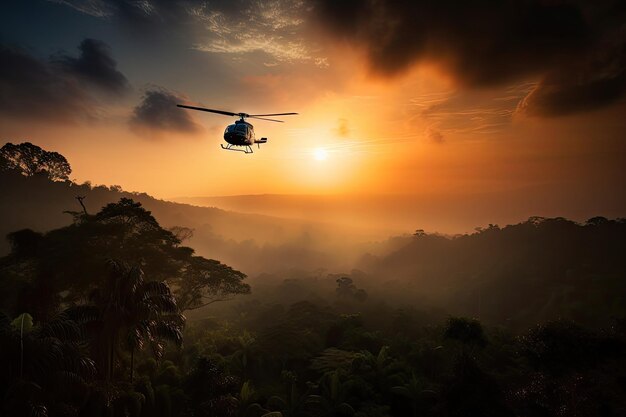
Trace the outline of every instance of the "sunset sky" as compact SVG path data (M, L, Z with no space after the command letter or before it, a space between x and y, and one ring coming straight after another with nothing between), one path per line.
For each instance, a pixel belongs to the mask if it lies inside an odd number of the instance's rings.
M515 195L517 199L545 199L547 213L568 212L575 203L583 214L626 215L626 3L622 1L355 1L318 1L4 0L0 6L0 138L3 143L29 141L67 156L77 181L120 186L127 190L144 191L161 198L245 194L310 194L373 195L396 194L458 202L466 195ZM247 113L297 112L301 115L284 117L284 124L253 120L257 135L270 138L253 156L220 150L224 127L236 120L225 116L177 109L176 102Z

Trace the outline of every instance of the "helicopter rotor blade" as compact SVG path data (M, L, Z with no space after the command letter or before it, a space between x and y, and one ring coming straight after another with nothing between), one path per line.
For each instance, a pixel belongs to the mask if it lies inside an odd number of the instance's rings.
M264 116L275 116L292 115L298 115L298 113L291 112L289 113L284 113L266 114L259 114L249 115L249 117Z
M284 123L284 121L280 120L266 118L254 116L251 115L247 117L257 119L268 121Z
M219 110L211 109L200 107L190 106L177 104L177 107L189 109L202 111L220 114L230 116L240 116L240 114L238 113L231 112Z

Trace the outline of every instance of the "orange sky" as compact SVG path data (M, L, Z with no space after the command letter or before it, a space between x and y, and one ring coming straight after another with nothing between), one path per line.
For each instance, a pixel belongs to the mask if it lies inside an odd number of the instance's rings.
M98 37L111 46L116 67L128 80L131 91L117 98L94 94L92 118L60 122L52 116L34 117L1 113L0 138L5 142L29 141L67 156L73 168L73 177L79 182L89 180L94 184L121 185L125 190L144 191L161 198L192 196L254 194L374 194L436 195L461 201L464 194L501 192L519 191L520 197L537 198L530 189L550 190L562 200L563 209L581 193L589 193L588 209L615 213L626 208L623 173L626 151L623 98L601 108L554 117L537 116L520 110L524 98L543 81L544 74L531 70L494 85L471 84L461 78L448 57L423 56L393 75L377 73L360 38L354 42L337 41L314 25L302 27L301 19L280 9L266 9L260 23L273 22L265 38L239 37L223 28L218 17L226 19L226 12L201 15L208 32L222 37L194 45L191 38L186 48L161 39L148 43L128 36L112 21L102 21L95 12L46 2L33 2L71 21L63 34L55 32L47 42L59 41L55 47L16 31L11 42L31 45L38 60L60 47L71 51L85 37ZM234 120L221 115L193 112L187 114L201 129L194 132L132 128L129 121L144 92L156 85L188 102L238 112L299 112L299 116L284 117L285 124L255 121L256 134L270 140L252 155L220 150L223 128ZM279 35L286 25L299 34L295 41ZM83 20L95 23L86 30ZM14 18L26 20L17 10ZM188 112L172 106L171 112ZM238 43L227 43L233 35Z

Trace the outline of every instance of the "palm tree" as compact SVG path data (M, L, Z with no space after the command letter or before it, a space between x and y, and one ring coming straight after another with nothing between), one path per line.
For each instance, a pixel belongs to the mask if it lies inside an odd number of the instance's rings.
M453 341L460 345L460 357L466 356L471 357L480 349L484 348L488 344L482 325L478 320L461 317L449 317L446 324L443 335L444 339ZM467 362L464 360L460 360L460 365Z
M185 320L184 316L179 313L175 299L166 283L155 281L145 281L142 269L136 266L130 266L123 262L110 260L108 264L110 271L109 279L91 294L89 305L77 306L72 309L72 314L87 324L93 331L93 345L101 374L110 382L113 378L116 354L119 348L130 352L130 381L133 382L134 366L134 357L136 352L150 346L158 359L162 357L166 342L171 341L179 346L183 345L182 330Z
M355 414L353 407L345 401L346 393L341 384L338 371L334 371L326 374L320 383L320 395L309 395L307 401L309 405L314 405L323 417L347 416L351 416Z
M389 346L382 346L377 354L375 355L366 350L359 353L354 362L368 375L368 379L374 386L378 392L381 392L382 388L386 386L386 380L388 376L389 368L392 362L392 359L389 354Z
M294 417L302 415L306 415L306 412L310 405L309 398L309 389L303 394L300 393L296 383L297 379L296 374L290 371L283 370L281 373L281 378L285 384L286 392L284 398L277 395L272 396L268 398L265 408L272 410L270 413L262 415L262 417Z
M11 321L6 315L0 313L0 367L3 371L0 376L0 385L5 391L0 393L4 400L3 407L7 415L47 416L50 410L56 407L69 408L78 408L77 399L87 394L87 383L96 376L95 363L81 352L82 333L79 324L69 318L68 314L62 312L47 322L34 325L31 316L25 313Z
M248 331L244 331L243 334L238 337L239 349L232 356L235 366L241 371L241 375L244 380L248 377L248 372L250 365L250 360L256 341L255 337L251 335Z
M413 417L416 417L420 408L425 401L427 396L435 397L436 392L430 389L426 389L426 386L423 380L418 379L413 372L411 379L403 385L392 387L390 391L409 400Z

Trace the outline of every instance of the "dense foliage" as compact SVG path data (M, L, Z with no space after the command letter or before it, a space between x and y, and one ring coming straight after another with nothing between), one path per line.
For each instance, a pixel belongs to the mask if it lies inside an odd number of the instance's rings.
M0 150L0 171L15 171L26 176L42 175L53 181L67 181L71 173L71 169L70 165L64 156L56 152L47 151L29 142L18 144L6 143Z
M399 302L408 303L417 298L430 305L446 306L447 310L456 314L476 316L490 323L504 325L522 330L538 322L566 317L590 326L602 326L613 317L626 316L626 219L593 218L581 224L567 219L533 217L522 223L501 227L494 225L469 234L450 237L419 233L411 237L404 238L399 247L382 256L364 256L358 268L368 272L370 287L384 281L376 290Z
M0 261L0 271L4 277L0 285L5 308L10 313L28 311L42 320L56 313L61 305L87 299L94 289L102 286L109 274L105 264L111 259L139 267L149 281L166 282L173 288L173 293L183 311L201 306L215 299L224 299L236 294L249 293L249 285L243 282L244 274L216 261L196 256L193 249L181 245L181 241L174 233L161 227L151 213L130 199L124 198L117 203L110 203L93 216L75 211L73 224L43 234L27 229L10 233L11 253Z
M26 230L11 235L13 252L2 260L3 308L8 314L0 317L3 374L0 386L6 416L224 416L269 417L292 416L618 416L626 413L626 320L622 317L607 318L603 325L589 328L564 319L543 322L522 330L502 326L486 327L476 319L446 316L441 310L389 305L392 300L365 287L369 277L362 273L290 277L248 299L240 299L214 316L185 323L176 302L182 296L180 278L190 273L182 260L194 263L195 255L158 227L151 217L132 201L121 201L92 216L77 215L74 225L42 235ZM106 256L74 261L60 247L83 257L86 250L75 244L78 235L83 245L126 259L106 261ZM47 290L32 290L46 276ZM205 260L195 267L212 267L216 261ZM27 300L36 295L41 305ZM149 280L148 271L159 279Z
M93 214L86 210L71 213L71 224L42 233L25 228L8 234L11 251L0 263L0 415L14 417L246 417L525 416L601 417L626 415L626 222L598 217L581 224L564 219L532 218L525 222L501 228L494 225L467 235L448 237L418 233L395 239L382 254L363 256L359 269L343 275L322 270L293 270L254 277L252 295L218 303L251 292L244 274L218 261L204 258L182 243L192 232L184 227L165 229L141 204L125 197Z

